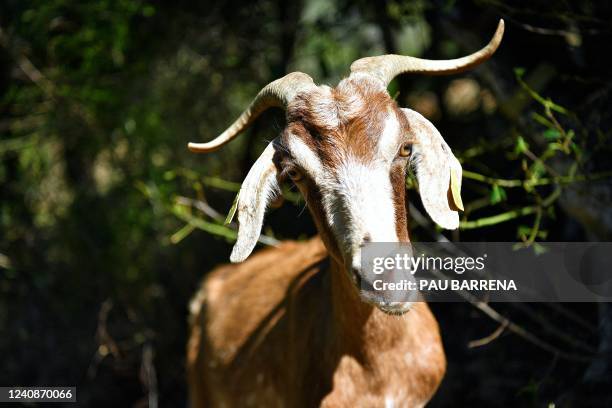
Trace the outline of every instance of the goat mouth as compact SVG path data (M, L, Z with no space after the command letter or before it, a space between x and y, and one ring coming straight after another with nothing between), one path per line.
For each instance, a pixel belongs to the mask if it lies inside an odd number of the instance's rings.
M412 307L413 302L411 301L404 302L394 301L390 301L384 297L384 295L374 289L372 283L362 277L357 270L353 269L351 271L351 277L360 295L361 300L374 306L386 314L390 315L399 316L404 314L409 311Z

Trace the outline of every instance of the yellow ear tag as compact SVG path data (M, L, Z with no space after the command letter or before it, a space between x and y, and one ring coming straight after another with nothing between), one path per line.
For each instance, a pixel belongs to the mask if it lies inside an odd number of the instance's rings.
M228 214L224 222L224 225L227 225L231 223L235 215L237 208L239 196L238 192L235 197L231 208L230 209Z
M462 170L460 166L455 167L451 165L451 172L450 183L451 193L454 205L460 210L464 212L464 208L460 194L461 188L462 174Z

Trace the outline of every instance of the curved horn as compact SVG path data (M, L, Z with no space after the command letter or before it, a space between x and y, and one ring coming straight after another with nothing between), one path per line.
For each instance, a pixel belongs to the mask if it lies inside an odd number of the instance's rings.
M285 108L290 101L300 92L314 86L314 82L309 75L299 72L293 72L266 85L257 95L250 105L238 118L234 123L221 134L213 140L207 143L189 143L188 147L192 152L201 153L205 153L215 151L233 139L246 128L262 113L270 107L281 107Z
M397 55L387 55L363 58L355 61L351 66L351 74L361 73L373 76L383 81L386 87L395 76L404 73L418 73L432 75L443 75L459 73L474 67L485 61L492 56L500 44L504 30L504 21L500 19L498 26L494 35L490 42L482 49L470 55L460 58L448 60L434 60L422 59L414 57Z

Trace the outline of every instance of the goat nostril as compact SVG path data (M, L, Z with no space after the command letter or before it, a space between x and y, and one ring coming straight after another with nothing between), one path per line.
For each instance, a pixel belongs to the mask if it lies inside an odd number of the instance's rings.
M367 233L363 236L362 241L363 244L371 242L371 237L369 233Z

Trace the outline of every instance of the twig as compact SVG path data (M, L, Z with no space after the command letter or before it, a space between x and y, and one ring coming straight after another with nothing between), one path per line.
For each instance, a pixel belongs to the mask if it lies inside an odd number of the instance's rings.
M158 391L156 373L154 362L154 350L150 343L144 345L142 352L142 361L140 371L140 379L147 393L148 405L149 408L157 408L158 404Z
M532 319L540 324L543 329L574 347L583 351L594 354L597 353L596 347L590 345L580 340L569 335L564 331L549 323L547 319L532 311L532 309L521 303L517 303L515 307L523 312Z
M468 342L468 348L474 348L483 346L491 342L500 336L503 332L507 326L507 322L503 322L495 331L486 337Z
M202 213L215 220L222 223L224 222L225 218L222 214L209 205L206 201L202 200L196 200L188 197L180 196L175 200L178 204L192 207L202 212Z
M502 179L490 177L474 172L466 170L463 170L462 175L465 178L474 180L493 185L497 185L503 187L510 187L508 188L517 187L522 187L526 181L518 179Z
M525 329L507 318L501 315L487 304L473 299L468 300L477 308L494 320L502 324L506 324L508 329L528 341L546 351L565 359L574 361L587 362L591 362L596 356L588 356L566 352L556 347L549 343L542 340Z
M592 333L596 333L597 329L594 325L590 323L574 312L567 308L556 302L545 302L544 305L557 312L562 315L566 318L572 321Z
M95 117L73 98L62 97L58 94L56 84L44 75L41 70L37 68L27 56L22 52L15 50L11 45L10 39L6 34L0 25L0 46L4 46L12 56L19 68L31 82L41 89L43 95L52 101L59 101L64 102L68 105L70 112L78 116L90 125L95 124Z
M525 241L525 245L528 246L532 244L535 240L540 229L540 225L542 216L542 207L537 207L535 220L529 236Z
M88 368L87 372L89 378L94 378L96 374L97 368L101 361L110 353L116 358L120 357L119 347L108 331L107 324L108 316L113 306L113 303L111 299L106 299L101 305L98 317L98 322L96 334L99 345Z
M516 218L535 213L539 207L536 206L523 207L523 208L502 213L492 216L488 217L484 217L476 220L470 221L463 221L459 224L461 229L472 229L499 224L500 223L506 222Z
M229 181L216 177L212 177L208 176L203 178L203 184L223 190L227 191L236 192L240 191L241 184L239 183Z
M532 187L559 184L565 185L578 182L593 181L612 177L612 171L608 171L584 175L549 177L540 178L534 181L517 179L503 179L490 177L471 171L463 170L462 174L464 178L482 182L487 184L510 188L523 187Z
M189 225L215 235L223 237L231 241L236 241L237 237L237 225L233 223L227 225L223 225L207 221L184 212L177 209L177 207L172 207L171 212L180 219L184 221ZM273 237L261 234L258 239L259 243L270 246L278 246L281 242Z

